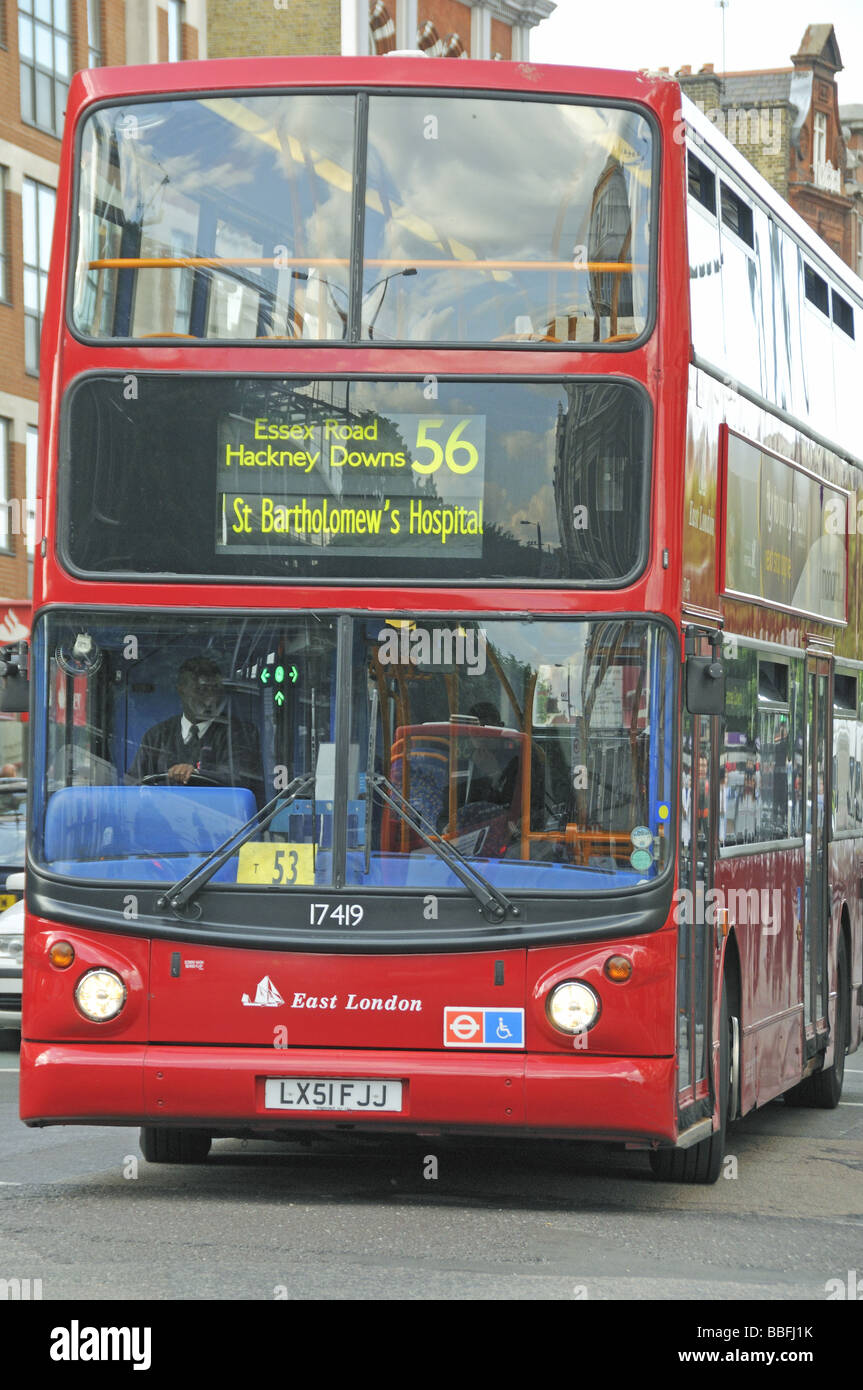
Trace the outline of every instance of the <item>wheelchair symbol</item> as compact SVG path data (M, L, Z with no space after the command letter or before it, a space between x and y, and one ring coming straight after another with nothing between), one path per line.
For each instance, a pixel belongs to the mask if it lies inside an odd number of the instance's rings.
M511 1038L513 1035L501 1016L499 1019L496 1035L499 1039L504 1039Z

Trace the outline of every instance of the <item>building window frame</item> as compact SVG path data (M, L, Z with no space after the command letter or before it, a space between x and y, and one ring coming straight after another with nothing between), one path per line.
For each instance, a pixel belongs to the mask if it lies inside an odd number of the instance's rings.
M12 422L9 418L0 415L0 555L14 555L13 529L11 522L13 511L11 492L11 456Z
M25 536L27 557L32 562L37 540L37 523L40 518L41 510L37 494L39 433L38 427L34 425L27 425L25 435L25 493L21 510L22 530Z
M9 183L9 171L6 166L0 165L0 303L8 305L12 303L11 284L11 263L9 243L8 191Z
M821 111L815 111L813 123L813 145L812 149L813 159L813 169L825 168L827 161L827 114Z
M45 131L57 137L61 137L67 96L73 69L72 0L18 0L18 28L21 119L23 123Z
M168 62L175 62L182 61L183 55L183 25L185 21L185 5L184 0L165 0L168 23Z
M28 375L39 375L39 346L47 285L53 223L56 206L56 190L47 184L25 177L22 183L23 295L25 322L25 370ZM50 218L47 212L50 199Z
M90 68L101 67L104 63L102 28L101 0L87 0L87 28L88 50L88 64Z

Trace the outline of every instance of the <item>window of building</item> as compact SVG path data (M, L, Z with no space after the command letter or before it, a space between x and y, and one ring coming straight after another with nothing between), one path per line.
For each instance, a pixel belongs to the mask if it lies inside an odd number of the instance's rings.
M39 343L47 283L56 194L53 188L25 178L22 186L23 267L25 325L25 366L28 373L39 374Z
M182 0L167 0L168 30L168 62L179 62L183 57L182 34L185 6Z
M814 118L813 162L816 167L825 165L827 161L827 118L824 112L816 112Z
M35 548L37 536L37 520L40 510L37 495L38 429L29 425L26 430L25 479L24 520L28 556L32 557Z
M0 550L9 552L12 548L10 516L11 512L10 483L10 454L11 422L4 418L0 418Z
M69 0L18 0L21 109L22 120L61 135L69 82L72 68L70 11Z
M103 65L101 11L101 0L87 0L88 57L88 67L97 67Z
M7 199L8 170L0 165L0 301L10 302L11 296L9 265Z

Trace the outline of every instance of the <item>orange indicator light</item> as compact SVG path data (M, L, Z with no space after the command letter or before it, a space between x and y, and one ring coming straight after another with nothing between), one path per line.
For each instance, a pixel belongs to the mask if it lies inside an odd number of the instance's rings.
M610 980L620 983L626 982L632 975L632 962L626 957L619 955L608 957L604 967L605 973Z

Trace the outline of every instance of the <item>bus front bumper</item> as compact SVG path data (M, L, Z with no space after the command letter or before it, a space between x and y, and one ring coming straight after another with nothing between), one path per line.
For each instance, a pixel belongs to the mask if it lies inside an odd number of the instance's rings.
M42 1043L24 1040L21 1047L20 1117L28 1124L164 1125L206 1129L213 1133L330 1128L393 1129L406 1132L506 1130L621 1141L676 1140L675 1071L674 1057L625 1058L604 1056L477 1052L360 1051L125 1044ZM376 1115L356 1110L286 1110L267 1107L266 1081L281 1078L402 1081L401 1110Z

